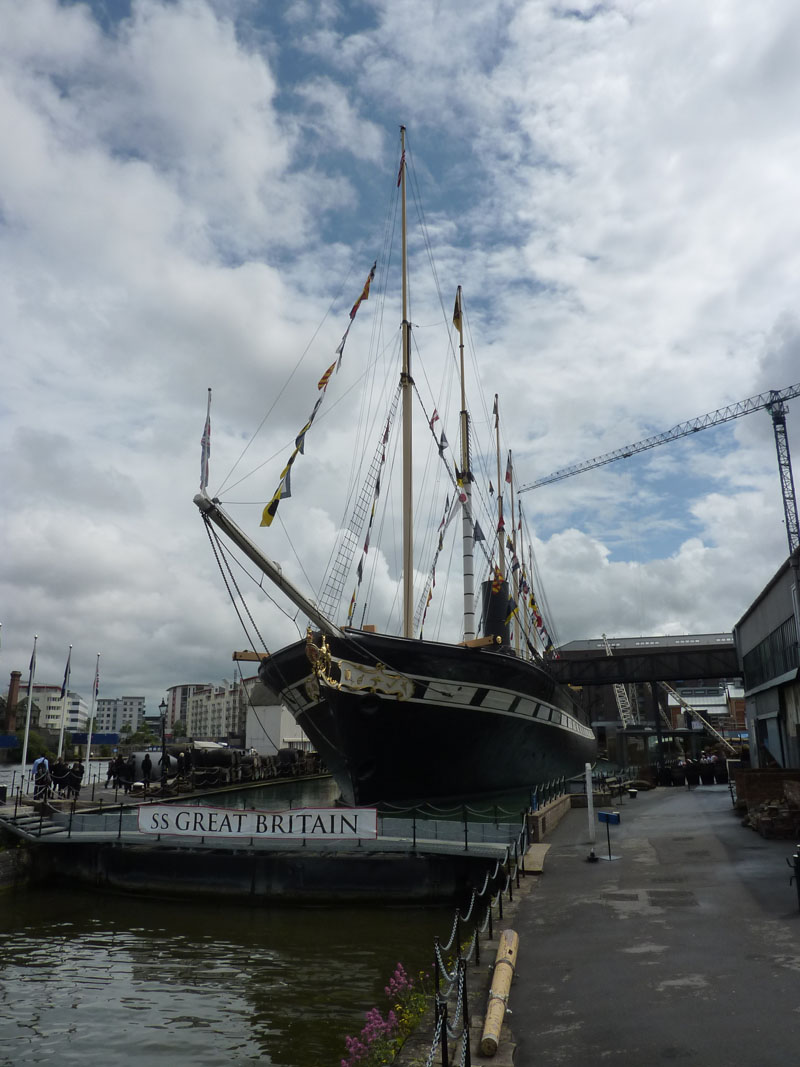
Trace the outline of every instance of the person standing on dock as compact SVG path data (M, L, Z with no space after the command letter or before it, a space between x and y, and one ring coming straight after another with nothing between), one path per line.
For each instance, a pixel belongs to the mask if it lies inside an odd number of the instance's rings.
M34 780L34 800L43 801L47 799L48 791L50 785L49 764L47 757L43 755L35 760L32 767L32 773Z
M61 798L67 791L67 778L69 769L62 757L58 757L53 765L51 775L53 789L57 789L59 798Z
M35 780L41 769L43 767L45 771L49 772L49 762L46 756L42 755L33 761L31 773Z
M128 757L124 767L122 781L125 794L127 795L133 786L135 779L135 757L132 752Z
M76 800L79 798L84 772L84 766L81 760L79 759L73 763L68 775L68 795Z
M149 753L146 753L142 761L142 775L145 793L148 791L151 779L152 763Z

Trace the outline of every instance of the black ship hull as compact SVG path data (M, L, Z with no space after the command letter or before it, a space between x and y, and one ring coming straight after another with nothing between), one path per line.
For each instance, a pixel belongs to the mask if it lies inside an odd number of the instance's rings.
M355 805L383 803L400 804L495 795L578 774L595 756L596 744L593 732L567 709L563 691L540 666L503 652L349 631L341 638L329 638L326 650L309 649L317 664L312 665L307 644L301 641L262 661L259 673L262 682L290 709L340 786L345 802Z

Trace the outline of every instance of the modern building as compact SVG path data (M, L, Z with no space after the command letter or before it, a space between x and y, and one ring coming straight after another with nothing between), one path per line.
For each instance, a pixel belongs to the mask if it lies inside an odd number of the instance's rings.
M99 698L96 703L94 729L99 733L135 733L143 725L145 714L145 696L123 696L116 698ZM129 730L122 729L129 726Z
M243 744L245 739L247 710L249 703L248 694L258 680L255 676L241 682L224 680L221 685L208 684L202 685L194 684L171 687L167 693L167 734L172 733L176 722L183 721L186 725L186 735L196 740L233 741Z
M87 730L89 707L80 695L70 690L61 701L61 685L34 684L32 694L32 704L37 706L39 710L38 721L32 712L32 726L60 732L63 713L66 732ZM21 699L25 699L27 694L27 683L20 688ZM18 718L17 729L23 728L25 723Z
M172 733L175 723L181 721L188 725L189 703L192 696L199 691L204 691L212 688L208 683L202 684L190 684L184 683L169 687L166 696L167 709L166 714L166 731L168 735Z
M734 636L744 675L744 694L750 745L751 765L761 767L800 767L800 650L798 644L800 629L800 548L788 558L734 627Z

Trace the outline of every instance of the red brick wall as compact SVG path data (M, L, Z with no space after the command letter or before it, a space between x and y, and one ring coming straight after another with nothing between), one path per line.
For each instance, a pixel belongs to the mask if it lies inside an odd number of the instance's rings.
M768 800L780 799L783 795L783 780L800 782L800 769L791 770L779 769L737 769L733 771L736 788L736 793L738 800L745 802L750 806L754 806Z

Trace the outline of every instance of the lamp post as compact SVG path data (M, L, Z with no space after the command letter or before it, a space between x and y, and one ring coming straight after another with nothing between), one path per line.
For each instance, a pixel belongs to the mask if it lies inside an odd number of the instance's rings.
M168 772L166 745L166 716L167 706L166 702L163 698L159 706L161 716L161 746L162 750L161 767L161 787L163 792L167 784Z

